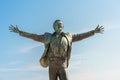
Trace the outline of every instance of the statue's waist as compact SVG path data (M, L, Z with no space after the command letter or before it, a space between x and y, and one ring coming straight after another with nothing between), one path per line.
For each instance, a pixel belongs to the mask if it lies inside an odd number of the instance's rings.
M50 57L49 60L52 61L64 61L66 59L62 57Z

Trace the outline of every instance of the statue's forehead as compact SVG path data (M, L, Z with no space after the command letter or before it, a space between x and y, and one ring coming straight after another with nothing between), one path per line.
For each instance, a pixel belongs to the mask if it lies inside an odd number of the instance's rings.
M62 21L58 21L55 23L64 23Z

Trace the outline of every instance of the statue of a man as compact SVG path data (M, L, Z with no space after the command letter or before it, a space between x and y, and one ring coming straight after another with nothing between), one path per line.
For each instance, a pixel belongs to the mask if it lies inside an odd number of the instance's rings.
M48 67L49 65L49 79L52 80L57 80L59 77L59 80L68 80L66 72L66 68L68 67L71 51L72 42L80 41L81 40L89 37L94 35L96 33L102 33L103 29L104 29L103 26L99 26L99 24L95 29L88 32L87 32L80 34L74 34L66 33L62 32L62 31L64 27L64 25L62 21L60 20L55 20L54 24L53 22L53 27L55 31L54 33L47 33L47 32L42 35L35 34L22 31L23 30L18 30L20 29L16 26L15 28L13 25L10 25L9 30L10 28L10 31L17 33L21 36L32 39L36 41L44 43L45 47L44 53L43 54L40 60L40 63L42 67Z

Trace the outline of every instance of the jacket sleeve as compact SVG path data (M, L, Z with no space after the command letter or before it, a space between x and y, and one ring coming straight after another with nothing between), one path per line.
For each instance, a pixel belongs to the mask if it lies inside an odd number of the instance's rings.
M19 34L21 36L32 39L36 41L42 42L43 44L44 40L44 35L41 35L30 33L22 31L20 31Z
M80 41L81 40L89 37L94 35L94 33L95 35L94 30L91 31L79 34L73 34L72 37L72 42Z

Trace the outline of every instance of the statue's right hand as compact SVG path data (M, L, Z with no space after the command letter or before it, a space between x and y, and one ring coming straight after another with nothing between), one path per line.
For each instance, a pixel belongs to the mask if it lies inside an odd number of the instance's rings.
M12 25L10 25L9 28L10 32L12 32L19 33L20 31L17 25L16 26L16 27Z

